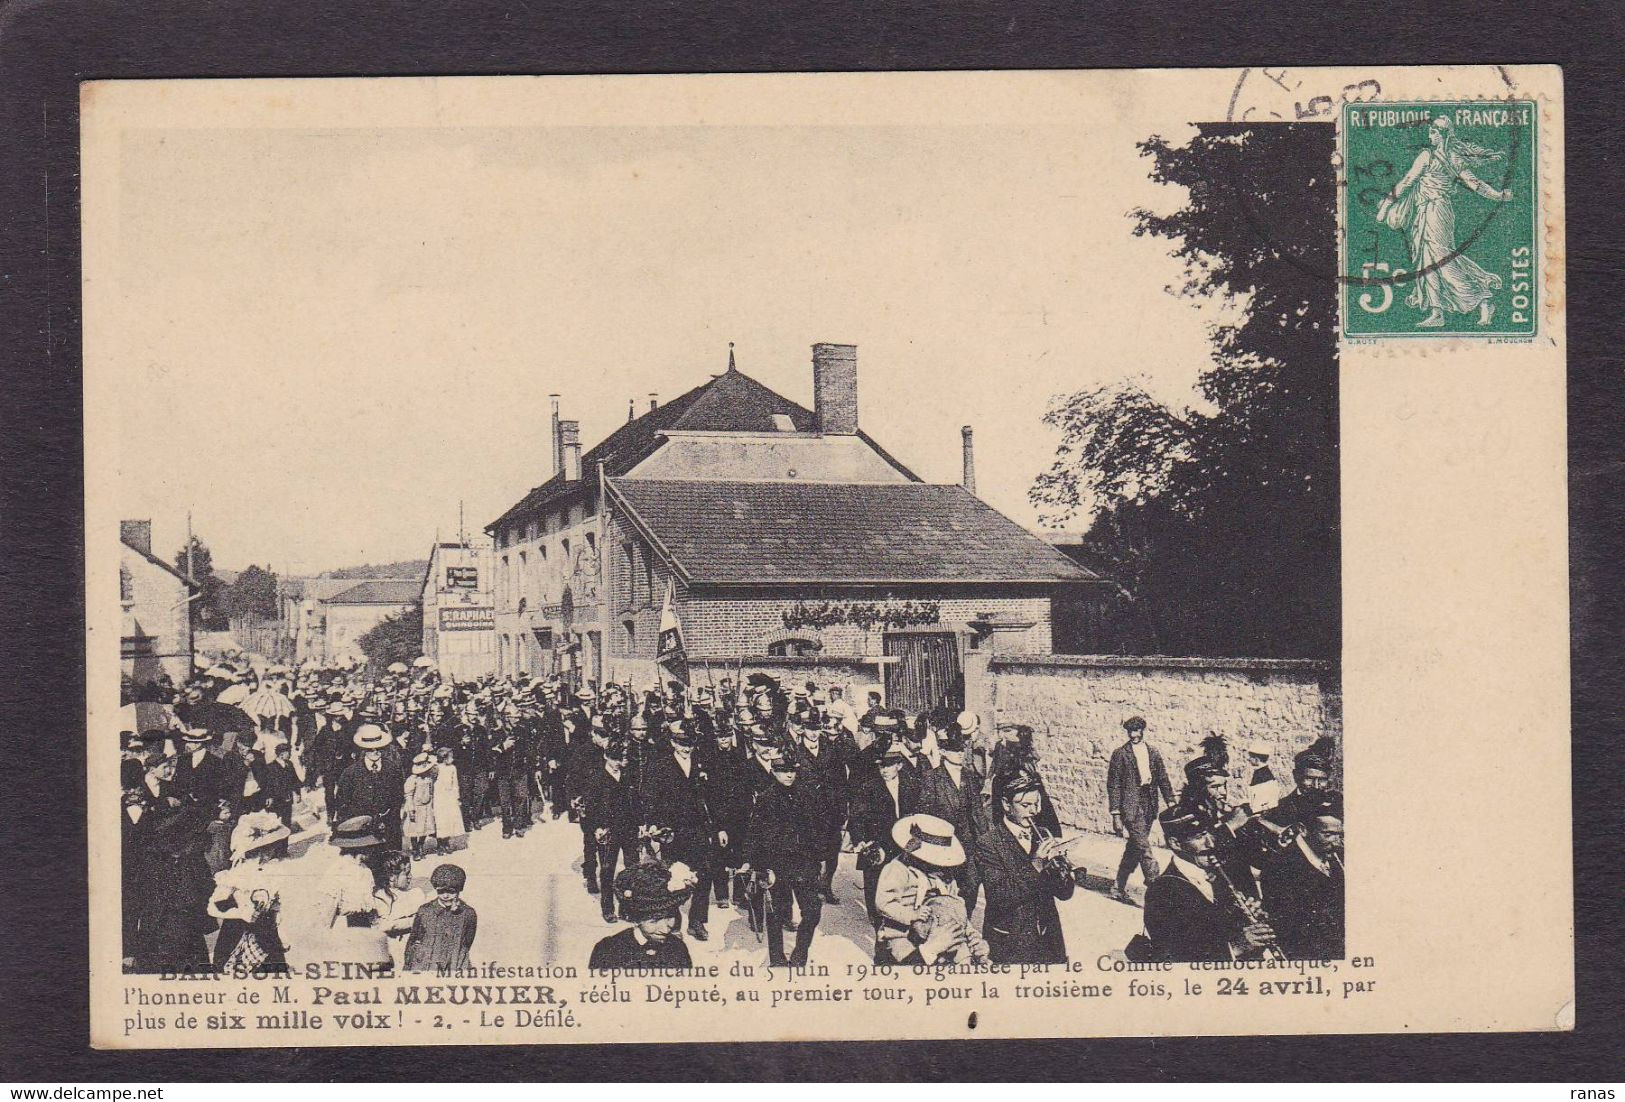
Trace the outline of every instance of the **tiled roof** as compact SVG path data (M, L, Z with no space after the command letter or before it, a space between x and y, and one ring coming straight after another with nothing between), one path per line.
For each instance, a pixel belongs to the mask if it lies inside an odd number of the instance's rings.
M957 485L694 481L619 479L612 481L613 495L691 583L726 585L764 585L795 583L1057 583L1093 580L1097 577Z
M736 369L732 369L621 426L581 457L582 481L569 484L557 475L534 489L485 528L489 533L510 520L529 514L584 487L596 487L597 465L603 460L607 476L614 478L627 472L659 449L661 432L672 430L707 432L775 432L774 414L786 415L799 433L816 431L815 414ZM857 435L910 480L918 478L878 446L865 432Z
M421 585L416 579L373 579L360 581L327 598L325 603L342 605L373 604L404 605L412 603L421 593Z

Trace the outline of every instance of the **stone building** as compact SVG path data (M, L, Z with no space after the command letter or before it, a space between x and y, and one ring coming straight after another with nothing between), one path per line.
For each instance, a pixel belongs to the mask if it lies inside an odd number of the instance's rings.
M435 660L442 675L454 681L470 681L494 672L496 661L492 552L490 541L473 542L438 542L433 546L420 590L423 609L423 654Z
M419 598L421 586L419 579L374 578L370 579L314 577L279 579L279 604L284 633L292 640L291 648L294 661L330 662L364 658L356 640L387 616L407 610Z
M152 553L150 520L121 520L120 597L122 620L120 648L122 674L136 687L150 683L165 673L175 685L183 685L191 675L194 641L190 606L200 586Z
M555 475L486 527L496 542L498 671L651 684L664 677L655 660L660 617L668 598L682 625L692 677L700 684L765 668L786 677L844 684L857 696L874 687L905 709L963 701L963 662L968 653L1043 653L1051 650L1051 603L1059 593L1100 580L975 497L970 434L966 430L964 484L926 485L859 427L856 347L820 343L813 347L814 410L793 403L738 370L730 353L728 370L664 406L655 402L582 456L577 423L554 418Z

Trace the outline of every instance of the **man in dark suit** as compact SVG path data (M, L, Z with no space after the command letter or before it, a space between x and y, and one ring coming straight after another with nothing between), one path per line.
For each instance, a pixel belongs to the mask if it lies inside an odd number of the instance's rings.
M1075 887L1074 876L1051 860L1061 839L1039 837L1036 821L1043 803L1036 781L1026 773L1013 774L994 796L1000 815L977 840L976 857L987 896L982 932L994 964L1059 964L1067 962L1066 945L1055 901L1070 899Z
M865 903L871 925L878 921L875 896L881 868L900 853L892 837L892 828L897 821L917 812L919 804L919 783L917 774L903 769L907 757L899 747L888 747L880 758L878 772L866 776L856 788L852 801L851 823L853 839L859 848L858 864L863 874Z
M1164 762L1159 752L1145 742L1145 719L1133 715L1123 723L1128 740L1113 752L1109 763L1107 783L1109 805L1114 833L1128 837L1111 892L1112 898L1129 903L1126 891L1129 877L1138 864L1148 885L1157 875L1157 865L1151 853L1149 832L1158 815L1158 799L1171 805L1174 797Z
M746 862L754 872L766 878L770 901L765 919L770 966L805 967L814 935L821 918L823 902L820 888L819 851L815 842L817 813L794 787L798 766L792 755L780 749L768 759L774 783L759 791L750 815L744 851ZM786 957L783 941L784 926L793 904L800 913L793 951Z
M184 802L208 808L211 817L220 800L240 800L241 790L232 793L226 762L212 750L213 734L202 728L186 727L181 735L181 753L176 762L171 786L172 792Z
M976 855L977 842L988 829L988 810L982 795L983 777L965 757L966 743L964 735L957 722L948 719L940 730L937 740L942 759L935 766L922 768L919 777L919 799L916 811L942 818L954 826L955 833L966 849L967 859L957 872L959 889L968 915L974 912L980 893L980 877Z
M1274 940L1274 931L1265 923L1247 920L1218 873L1218 854L1206 822L1201 816L1171 808L1159 817L1173 855L1166 869L1147 888L1145 904L1145 929L1156 960L1175 962L1224 962L1261 957L1264 947Z
M1291 960L1340 960L1344 955L1344 888L1342 798L1337 792L1321 793L1318 806L1305 812L1303 832L1291 847L1269 859L1261 875L1263 898L1282 951Z
M821 728L816 713L806 711L791 714L788 723L798 770L796 785L815 817L816 843L819 852L820 884L824 902L834 904L839 902L833 891L833 879L839 862L842 832L847 818L847 766L841 750Z
M605 749L602 766L594 776L582 778L583 829L592 834L596 847L600 905L604 922L616 922L614 886L618 865L628 870L638 865L638 830L640 826L636 791L627 769L627 746L623 740L612 740Z
M404 802L404 777L399 767L386 759L383 752L391 743L389 733L376 725L364 724L356 730L352 740L361 755L341 773L335 788L335 798L339 822L362 815L371 817L383 842L388 848L401 849L401 812Z
M673 719L665 725L670 747L650 753L641 781L645 821L671 829L673 839L666 853L671 861L685 863L708 889L716 857L717 831L710 805L710 770L696 752L694 733L687 719ZM688 935L699 941L707 941L710 890L692 892L688 916Z

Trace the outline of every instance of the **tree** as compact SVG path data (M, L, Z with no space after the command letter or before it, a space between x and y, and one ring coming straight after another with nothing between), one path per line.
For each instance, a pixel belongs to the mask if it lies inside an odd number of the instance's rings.
M420 601L416 601L408 608L388 616L358 638L357 643L361 650L375 666L384 667L396 662L410 662L422 654L423 607Z
M1084 544L1134 596L1166 654L1335 658L1340 650L1340 582L1337 346L1333 127L1304 124L1217 124L1201 126L1191 142L1178 148L1155 136L1139 146L1154 162L1152 179L1188 189L1189 203L1171 216L1135 211L1135 234L1168 238L1185 266L1185 283L1169 292L1182 297L1229 296L1245 302L1244 321L1212 328L1212 360L1189 403L1177 409L1159 402L1131 381L1058 398L1044 419L1063 433L1055 462L1029 492L1046 525L1091 520Z
M274 619L278 613L277 578L275 574L256 565L251 565L238 575L228 594L229 611L234 616L245 616L257 619Z
M193 630L222 631L229 627L226 583L214 574L210 549L195 534L191 539L191 577L200 585L201 595L190 604ZM188 558L186 544L175 553L175 567L183 574L188 574Z

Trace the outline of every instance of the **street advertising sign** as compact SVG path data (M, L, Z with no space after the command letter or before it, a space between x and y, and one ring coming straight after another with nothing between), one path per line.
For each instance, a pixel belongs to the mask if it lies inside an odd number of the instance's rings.
M490 607L447 607L439 609L439 630L444 631L473 630L494 630L494 609Z
M454 589L478 589L478 568L474 566L447 566L446 571L446 587Z

